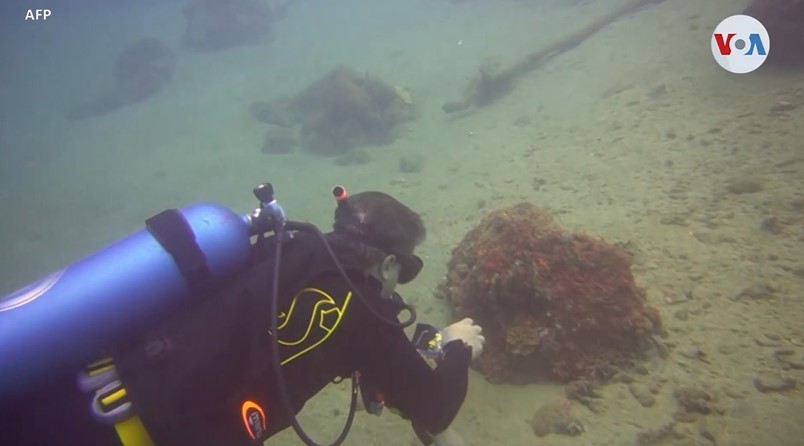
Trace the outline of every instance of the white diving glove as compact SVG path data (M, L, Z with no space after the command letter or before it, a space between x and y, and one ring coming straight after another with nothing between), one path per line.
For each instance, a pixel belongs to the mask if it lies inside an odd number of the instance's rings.
M459 339L472 349L472 360L476 359L482 352L485 338L482 334L482 328L478 325L474 324L473 320L469 318L465 318L444 328L441 332L442 340L442 345L445 345L451 341Z

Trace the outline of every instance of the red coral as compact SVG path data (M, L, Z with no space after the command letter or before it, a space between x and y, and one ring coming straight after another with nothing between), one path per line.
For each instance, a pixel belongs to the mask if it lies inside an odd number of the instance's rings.
M624 364L644 347L646 339L660 327L661 322L657 311L647 305L643 291L635 283L631 272L632 256L619 248L584 234L572 234L561 230L547 212L529 203L492 212L475 229L471 230L453 252L444 292L460 317L471 317L484 327L488 342L477 367L490 379L520 382L533 380L545 374L563 381L581 378L606 379L615 367Z

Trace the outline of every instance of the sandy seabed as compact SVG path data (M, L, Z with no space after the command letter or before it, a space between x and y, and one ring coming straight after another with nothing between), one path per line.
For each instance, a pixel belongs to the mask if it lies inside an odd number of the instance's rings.
M633 376L637 385L656 389L654 405L643 408L627 383L611 383L601 391L602 413L593 413L579 405L573 409L585 428L583 435L535 437L528 422L537 408L564 395L562 386L547 383L519 386L490 384L473 371L469 396L454 426L468 445L635 445L638 433L669 425L677 408L674 390L687 385L708 390L716 399L717 412L674 427L677 433L646 445L804 445L804 396L801 390L759 391L756 383L804 382L804 372L778 361L780 351L792 350L791 361L804 355L804 127L804 75L762 69L748 76L729 75L714 63L709 46L710 32L720 20L743 9L746 2L670 0L620 21L521 79L514 92L492 105L456 117L443 114L440 105L456 98L481 64L508 63L575 28L609 5L601 1L568 6L560 2L415 0L384 5L348 0L328 2L301 2L277 28L270 43L201 55L179 49L183 22L176 2L150 9L75 14L35 28L18 29L27 47L3 45L10 62L2 71L0 229L0 289L6 292L139 228L144 219L161 210L198 201L215 201L244 212L256 205L250 191L256 182L272 180L290 216L327 227L331 214L330 186L341 183L353 191L375 189L390 192L423 214L430 234L422 250L427 265L419 280L400 291L419 308L420 319L440 326L450 322L449 308L433 296L454 246L488 210L526 200L548 208L565 227L626 244L637 253L634 274L665 321L671 353ZM265 128L248 113L249 103L294 93L338 65L349 65L410 89L421 116L390 146L370 149L371 162L361 166L337 166L328 159L305 154L265 155L259 152ZM144 35L156 35L177 50L180 58L172 85L157 97L104 117L75 123L63 119L64 112L109 79L106 68L120 47ZM346 416L346 385L333 386L306 406L301 420L318 440L332 439ZM416 445L408 423L388 413L378 418L359 413L347 444ZM399 157L413 152L427 159L422 173L405 175L398 170ZM298 444L290 430L268 443ZM98 41L94 36L105 33L116 37Z

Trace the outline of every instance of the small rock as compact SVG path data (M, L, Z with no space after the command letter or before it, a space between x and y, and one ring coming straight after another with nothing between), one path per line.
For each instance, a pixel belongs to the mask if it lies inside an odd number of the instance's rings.
M755 339L756 344L763 347L780 347L782 344L779 339L774 339L770 337L767 333L764 337L760 337Z
M647 386L637 383L632 383L627 387L631 393L640 404L644 407L651 407L656 404L656 399Z
M777 217L772 216L766 218L762 220L759 227L761 231L767 232L773 234L778 234L782 232L782 226L779 221Z
M772 297L775 293L775 286L769 283L763 283L754 284L743 289L730 298L731 300L736 301L744 299L742 298L761 299Z
M696 347L692 347L681 351L680 353L684 356L690 359L694 359L699 360L705 363L709 363L706 355L703 351Z
M781 349L774 352L774 358L778 361L783 364L783 368L787 369L804 370L804 355L800 354L794 349Z
M642 429L637 433L635 445L640 446L656 446L664 444L673 444L673 440L681 440L685 438L684 433L677 429L675 423L671 422L655 429Z
M562 435L573 436L577 436L585 432L585 427L579 420L573 420L566 424L561 424L555 427L555 433Z
M673 305L687 302L693 299L693 293L689 290L680 290L668 289L663 291L664 299L667 304ZM688 315L682 315L682 317L689 316ZM686 320L685 318L680 320Z
M679 411L676 415L680 414L683 421L689 421L689 417L684 417L683 414L691 414L695 413L700 414L721 413L721 410L716 407L716 395L695 387L682 387L674 390L674 396L679 404Z
M538 409L530 421L530 425L534 434L538 437L543 437L549 435L553 431L552 414L547 406Z
M590 399L583 403L592 413L600 415L606 412L607 406L605 402L599 399Z
M403 173L419 173L423 169L425 160L423 155L416 153L404 155L399 159L399 171Z
M612 382L617 382L624 383L628 384L633 382L635 380L632 376L625 372L620 371L615 374L611 379Z
M660 223L666 225L670 225L687 226L688 224L685 217L682 215L668 215L660 218Z
M770 109L770 113L777 114L791 111L797 108L797 104L787 101L780 101L774 105Z
M600 398L601 396L599 392L599 385L591 381L583 380L579 380L569 383L565 388L565 395L568 399L580 401L585 398Z
M532 188L537 191L543 186L546 184L546 181L540 178L536 177L535 176L532 180Z
M551 433L570 435L578 435L584 431L583 425L576 419L572 415L570 411L570 404L568 400L560 400L553 403L545 405L538 409L530 421L531 428L536 436L543 437Z
M771 341L761 338L757 338L753 340L755 341L758 346L763 347L781 347L782 343L781 342Z
M733 194L744 194L760 192L764 189L764 185L758 180L747 178L739 178L737 179L733 179L726 184L725 190Z
M762 393L778 391L783 391L795 389L797 386L797 381L788 376L764 374L759 376L754 379L754 385L757 390Z
M733 236L726 234L720 234L718 237L718 243L728 244L730 243L732 244L737 242L737 239Z

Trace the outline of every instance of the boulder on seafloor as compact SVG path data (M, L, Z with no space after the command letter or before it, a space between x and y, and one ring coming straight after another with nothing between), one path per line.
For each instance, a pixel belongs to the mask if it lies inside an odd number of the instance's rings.
M113 69L113 76L111 86L104 90L96 97L68 115L73 118L83 118L105 114L126 106L146 99L158 93L171 81L176 63L176 55L169 47L160 40L155 38L143 38L126 47L116 58Z
M385 145L394 141L398 136L402 124L416 118L411 96L405 89L388 84L378 79L347 68L339 68L330 72L292 97L281 97L271 102L260 102L252 105L250 111L255 118L263 122L285 126L298 125L299 144L304 150L316 154L337 157L347 154L353 149L360 147Z
M647 303L644 291L636 285L631 270L632 256L620 248L595 237L563 230L546 211L532 204L524 204L490 212L461 242L453 251L446 280L439 289L452 306L458 318L470 317L483 327L487 342L483 352L475 365L486 377L494 381L527 382L546 377L564 381L583 379L605 381L620 367L628 366L637 355L651 345L650 338L662 327L658 311Z

